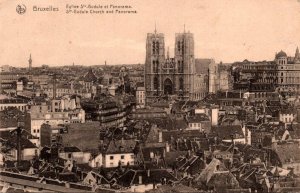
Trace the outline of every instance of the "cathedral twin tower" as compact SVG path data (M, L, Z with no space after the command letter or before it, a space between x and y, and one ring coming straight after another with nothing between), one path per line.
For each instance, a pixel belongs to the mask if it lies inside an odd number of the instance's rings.
M193 95L194 91L195 60L194 55L194 39L193 34L189 32L179 33L175 33L175 39L174 58L169 58L169 50L166 56L165 49L164 34L160 33L156 33L156 29L155 32L147 34L146 47L145 75L145 85L146 95L147 101L155 101L159 97L169 95L176 95L183 99L191 99Z

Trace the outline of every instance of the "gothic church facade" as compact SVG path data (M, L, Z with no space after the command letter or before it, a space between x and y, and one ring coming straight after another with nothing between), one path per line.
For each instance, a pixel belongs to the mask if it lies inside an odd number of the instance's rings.
M164 38L164 34L160 33L156 33L156 29L155 32L147 34L146 47L145 76L146 99L148 102L155 101L158 97L166 96L175 95L182 99L187 100L193 100L198 98L197 88L195 90L195 82L197 78L195 71L194 41L194 37L192 33L188 32L180 33L176 33L175 37L174 58L170 58L168 50L166 54Z

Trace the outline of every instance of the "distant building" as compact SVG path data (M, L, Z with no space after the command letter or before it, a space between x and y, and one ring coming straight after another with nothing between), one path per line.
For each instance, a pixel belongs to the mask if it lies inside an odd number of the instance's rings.
M136 103L137 107L141 108L145 107L145 97L146 99L145 92L145 88L143 87L138 87L136 90Z
M130 119L139 120L147 119L162 118L167 118L167 112L164 110L160 108L152 108L148 107L150 108L137 109L133 110L129 116Z
M56 126L60 124L64 125L65 124L69 124L70 122L70 118L68 114L68 112L55 112L37 113L31 112L26 114L25 127L32 135L39 138L40 140L41 134L41 130L40 132L41 127L43 124L47 124L52 126ZM39 147L40 145L40 143L36 145Z
M187 119L188 126L187 130L195 130L204 131L208 133L210 131L211 123L210 119L209 118L206 114L202 113L203 114L196 114L193 116L189 116L185 119Z
M277 74L278 80L277 84L278 84L279 91L289 94L298 93L300 93L300 55L298 46L295 53L295 57L288 57L286 53L282 51L276 54L275 59L275 61L277 65Z
M211 93L215 93L218 91L227 91L231 89L231 76L229 68L230 67L229 63L228 65L220 63L221 64L216 64L214 60L212 59L209 65L209 70L208 77L209 75L208 86L208 92Z
M17 98L9 98L7 99L1 99L0 102L0 111L2 111L10 107L15 107L21 111L25 113L28 108L28 102L25 100Z
M134 150L136 146L136 141L134 140L125 140L121 139L123 140L111 140L107 148L103 153L103 167L108 168L116 167L120 166L133 165L135 164L135 157Z
M6 65L2 65L1 68L1 72L11 72L12 70L12 66Z

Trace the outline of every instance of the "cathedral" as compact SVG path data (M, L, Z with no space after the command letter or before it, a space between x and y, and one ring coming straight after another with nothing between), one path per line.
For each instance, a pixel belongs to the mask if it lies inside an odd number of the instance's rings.
M177 33L176 32L175 37L174 58L170 58L168 49L166 54L164 38L164 34L155 32L157 31L155 29L154 33L147 33L146 48L145 75L145 80L146 100L149 102L154 101L158 98L162 96L166 96L175 95L182 99L186 100L188 99L192 100L198 97L197 92L195 88L195 82L197 77L195 71L194 42L194 38L192 33L189 32Z

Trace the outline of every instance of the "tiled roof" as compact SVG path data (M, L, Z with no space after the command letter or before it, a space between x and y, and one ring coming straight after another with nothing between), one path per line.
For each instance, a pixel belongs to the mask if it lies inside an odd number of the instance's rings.
M16 148L17 146L17 135L15 134L11 134L11 132L9 131L0 131L0 138L1 138L8 141L8 143L11 147ZM21 144L22 148L37 148L27 137L32 135L25 131L23 133L22 131Z
M231 139L231 135L234 135L235 138L244 138L244 133L243 135L242 127L239 125L230 125L226 126L212 126L211 130L212 134L216 135L220 138L223 139Z
M23 122L24 122L25 118L24 114L16 108L10 108L0 112L0 128L17 127L18 125L18 121Z
M205 114L203 113L199 114L195 114L194 116L191 116L187 117L187 122L190 123L199 123L205 121L209 121L209 117Z
M120 177L118 179L118 184L119 184L126 187L139 184L139 179L141 179L142 180L142 184L150 184L161 183L162 179L165 178L167 182L171 180L172 181L177 181L177 179L165 169L154 169L152 170L130 170L128 171Z
M285 163L294 162L300 163L300 149L298 144L296 143L281 143L283 144L278 144L275 151L276 151L277 155L278 155L281 162L281 163Z
M105 152L107 154L127 153L133 153L136 146L136 141L134 140L111 140Z
M67 146L63 148L63 151L66 152L81 152L81 151L78 147L74 146Z
M198 130L172 130L170 131L163 131L162 135L163 139L163 141L171 141L171 138L175 139L183 137L184 138L204 138L206 137L205 133L201 132Z
M145 143L155 143L159 142L159 132L161 132L158 128L154 127L151 127L149 130L149 132L147 136L147 140L146 138Z
M84 151L89 150L98 149L99 135L98 136L99 131L98 131L100 126L98 122L87 122L83 124L79 123L73 123L68 126L68 134L64 135L62 135L63 141L64 144L68 144L70 146L75 146L75 145L79 148Z
M84 76L83 80L86 82L96 82L97 80L97 78L93 72L91 68L85 76Z
M212 160L200 174L200 175L196 177L196 180L205 183L205 184L208 183L216 172L221 172L221 171L225 172L228 171L228 170L220 160L213 158Z

